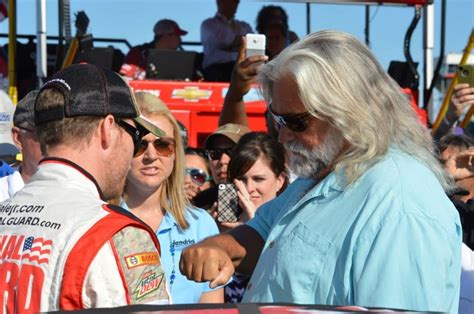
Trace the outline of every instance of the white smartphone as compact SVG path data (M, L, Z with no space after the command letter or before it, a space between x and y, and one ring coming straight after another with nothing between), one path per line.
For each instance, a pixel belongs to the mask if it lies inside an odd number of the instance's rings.
M248 33L250 34L246 34L246 58L256 55L265 55L266 41L266 36L262 34L256 34Z

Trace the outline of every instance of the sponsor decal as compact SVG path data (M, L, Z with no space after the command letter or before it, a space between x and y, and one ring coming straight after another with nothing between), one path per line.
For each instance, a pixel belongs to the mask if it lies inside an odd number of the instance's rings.
M209 90L199 89L199 87L193 86L187 86L183 88L185 89L174 89L172 92L172 98L175 99L184 99L185 102L197 102L200 100L205 99L205 100L209 99L212 93L213 92Z
M159 264L159 256L157 252L144 252L146 253L141 253L132 255L124 256L126 264L129 269L144 265L155 264Z
M172 247L177 248L182 248L186 247L195 243L195 240L193 239L186 239L182 240L173 240L172 244Z
M154 271L150 270L143 273L142 277L139 281L136 288L134 290L136 301L151 293L159 289L163 281L164 273L158 274Z
M4 225L8 226L13 225L11 226L23 225L36 226L48 228L52 229L56 229L56 230L61 228L61 224L53 222L41 220L40 218L36 217L32 217L28 216L28 217L23 216L19 217L1 217L0 215L0 226Z
M38 313L41 309L41 298L45 275L41 264L48 263L53 241L40 237L28 236L15 234L13 235L0 235L0 289L2 296L0 299L0 308L7 313ZM21 263L16 262L21 260Z
M0 213L5 213L9 216L13 213L40 213L44 210L44 206L38 205L34 205L26 204L22 205L6 203L7 204L0 204Z
M11 114L4 112L0 112L0 122L10 122L12 121L11 116Z
M27 237L23 246L23 251L22 260L30 260L31 262L35 261L39 264L48 263L49 257L50 252L51 254L52 241L41 238L42 237L36 238L31 236Z
M20 260L24 263L27 259L31 263L36 262L34 263L41 264L48 263L53 241L38 237L28 236L26 237L22 235L0 235L0 259L13 260Z

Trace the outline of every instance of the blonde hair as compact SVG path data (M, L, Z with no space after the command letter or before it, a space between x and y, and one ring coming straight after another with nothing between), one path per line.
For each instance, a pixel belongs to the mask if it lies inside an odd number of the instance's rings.
M134 95L140 110L143 115L149 118L153 115L165 116L171 124L173 128L173 133L176 145L175 150L174 167L169 177L163 182L163 186L161 190L160 201L161 206L165 209L174 217L181 229L186 229L190 226L185 217L185 212L190 205L188 200L185 195L184 187L185 173L185 163L184 148L180 134L180 130L176 120L166 105L157 97L149 93L143 92L136 92Z
M399 86L386 73L366 46L349 34L330 30L312 33L286 49L275 59L263 67L259 74L263 95L270 102L274 83L284 76L291 77L296 83L298 96L309 113L315 117L327 121L342 133L343 137L351 144L350 148L341 155L336 162L336 173L344 168L345 185L351 184L371 167L384 157L390 147L396 148L419 160L432 171L445 190L451 190L453 182L436 160L433 141L428 131L420 122L407 97L403 95Z

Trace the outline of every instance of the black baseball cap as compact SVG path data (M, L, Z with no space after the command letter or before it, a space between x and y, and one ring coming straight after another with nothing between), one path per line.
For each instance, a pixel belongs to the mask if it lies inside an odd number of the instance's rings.
M65 102L64 106L56 106L46 109L39 110L35 104L34 113L35 124L39 125L68 118L83 116L87 116L104 117L110 114L119 119L130 118L156 136L160 137L165 136L165 132L142 117L131 89L125 80L116 73L110 70L104 69L91 64L74 64L65 69L58 72L51 77L41 88L36 99L38 99L42 92L48 89L55 89L64 95Z
M24 127L30 130L35 130L34 107L35 100L39 90L33 90L26 95L20 100L16 106L13 119L14 126L20 127Z

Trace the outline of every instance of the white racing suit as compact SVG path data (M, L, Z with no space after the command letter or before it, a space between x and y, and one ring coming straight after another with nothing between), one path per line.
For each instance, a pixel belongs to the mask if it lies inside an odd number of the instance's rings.
M159 244L154 232L136 217L120 208L108 205L103 201L100 189L93 177L78 166L64 159L50 158L42 161L37 172L23 189L8 200L0 203L0 313L35 313L40 311L73 310L97 307L111 307L137 303L168 304L169 298L164 273L160 263Z

